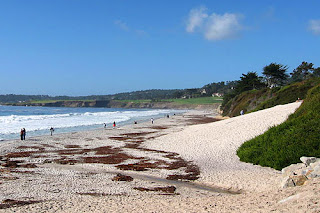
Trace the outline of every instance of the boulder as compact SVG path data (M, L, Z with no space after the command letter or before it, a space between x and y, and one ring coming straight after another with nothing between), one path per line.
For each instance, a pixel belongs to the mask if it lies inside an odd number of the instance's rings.
M314 168L318 165L320 165L320 160L318 157L317 159L314 163L310 163L310 167L313 169Z
M284 178L281 184L282 189L283 188L294 187L295 185L293 179L291 177L287 177L285 178Z
M313 169L309 168L306 169L301 172L302 175L309 176L313 171Z
M307 157L303 156L301 157L300 158L301 162L302 162L307 166L311 165L309 164L312 163L316 162L317 158L315 157Z
M304 163L293 164L289 166L282 169L282 175L283 179L280 185L284 188L304 185L308 179L313 178L319 178L320 176L320 159L315 157L306 157L304 156L299 159Z
M320 177L320 164L316 166L315 166L313 170L310 174L309 177L313 178Z
M306 169L306 165L302 163L297 163L299 164L293 164L289 166L282 169L282 177L285 177L298 174L301 174L302 170Z

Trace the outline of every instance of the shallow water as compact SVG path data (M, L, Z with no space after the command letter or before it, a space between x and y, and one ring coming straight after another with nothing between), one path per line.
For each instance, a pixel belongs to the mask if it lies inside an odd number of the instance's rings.
M134 109L100 108L77 108L55 107L35 107L13 106L0 106L0 140L9 139L18 139L21 128L26 128L27 136L36 136L50 134L49 130L52 126L55 130L55 133L62 133L89 130L100 128L103 128L105 122L107 127L111 127L113 122L116 122L117 126L121 125L130 124L136 121L145 121L154 118L162 117L168 114L181 113L185 111L181 110Z

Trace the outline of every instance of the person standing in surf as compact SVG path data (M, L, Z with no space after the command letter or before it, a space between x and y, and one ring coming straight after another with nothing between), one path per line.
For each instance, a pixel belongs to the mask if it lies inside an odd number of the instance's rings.
M21 129L20 133L20 137L22 141L23 139L23 129Z
M113 124L113 128L117 127L116 126L116 122L114 120Z
M50 129L51 135L52 137L54 130L54 128L52 127Z

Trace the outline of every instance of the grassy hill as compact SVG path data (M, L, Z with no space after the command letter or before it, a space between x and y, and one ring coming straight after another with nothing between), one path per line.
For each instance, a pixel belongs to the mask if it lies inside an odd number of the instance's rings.
M198 105L209 104L218 103L222 103L222 98L218 97L197 97L199 98L182 99L184 98L168 99L164 99L153 101L151 99L141 100L121 100L121 102L125 102L142 103L161 102L169 102L177 104L189 104L193 105L194 104Z
M255 110L262 109L275 105L291 102L298 97L304 98L306 89L308 89L307 96L299 109L289 117L287 121L278 126L270 128L267 132L253 139L246 142L238 149L237 153L241 161L267 166L279 170L291 164L300 162L299 158L302 156L309 156L320 157L320 87L319 78L303 82L302 82L285 87L271 94L271 97L260 103ZM252 94L257 94L258 90L247 96L243 95L243 98L253 97ZM270 91L265 91L262 93L270 97ZM318 84L309 89L313 84ZM242 101L246 103L249 101Z
M297 100L298 98L303 99L305 98L309 89L320 83L320 78L314 78L301 82L295 83L285 86L281 88L271 88L273 89L266 88L259 90L253 90L244 92L231 99L226 103L222 105L223 115L233 117L239 115L241 110L244 110L244 112L250 112L268 108L281 104L285 104L293 102Z
M59 107L98 107L121 108L152 108L167 109L171 108L180 109L193 109L198 107L213 108L217 108L221 103L223 99L216 97L198 97L200 98L180 99L167 99L153 100L149 99L133 100L100 100L102 101L96 100L40 100L24 102L9 104L16 106L26 106L24 105L33 106Z

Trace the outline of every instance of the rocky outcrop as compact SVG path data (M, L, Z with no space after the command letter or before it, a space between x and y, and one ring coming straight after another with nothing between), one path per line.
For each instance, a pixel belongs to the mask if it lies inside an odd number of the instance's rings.
M294 164L291 165L282 169L282 175L283 179L281 185L284 188L298 186L304 185L307 181L308 180L312 178L319 178L320 176L320 158L310 157L306 157L304 156L300 158L300 159L302 163Z

